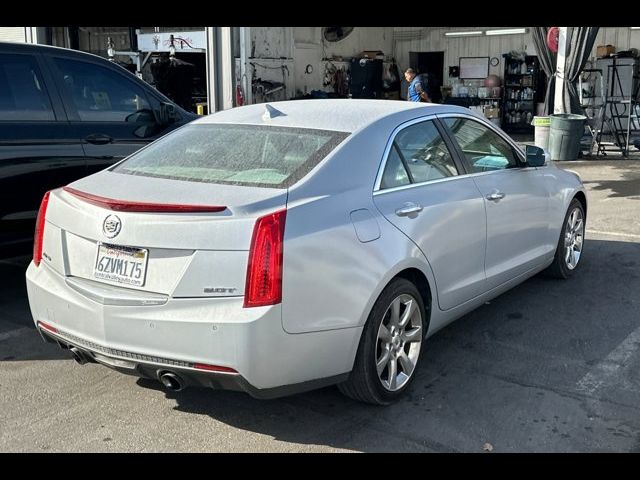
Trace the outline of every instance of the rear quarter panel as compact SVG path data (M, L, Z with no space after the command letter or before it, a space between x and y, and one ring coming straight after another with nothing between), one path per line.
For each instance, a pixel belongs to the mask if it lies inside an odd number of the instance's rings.
M406 268L418 268L431 279L431 272L426 260L415 244L379 215L372 202L361 201L354 204L352 196L358 192L350 192L306 201L301 200L288 206L285 234L283 288L283 327L289 334L361 326L365 323L373 304L387 283L399 272ZM361 242L351 221L350 212L356 210L369 210L380 231L380 238L367 242Z
M428 262L417 246L383 217L373 203L373 186L387 140L397 121L387 119L373 127L354 133L350 139L320 164L310 176L290 189L287 206L284 251L283 288L283 328L290 333L297 333L363 326L378 295L397 273L407 268L417 268L425 274L435 295L434 281ZM366 210L381 233L378 238L364 242L359 239L350 214L357 210Z

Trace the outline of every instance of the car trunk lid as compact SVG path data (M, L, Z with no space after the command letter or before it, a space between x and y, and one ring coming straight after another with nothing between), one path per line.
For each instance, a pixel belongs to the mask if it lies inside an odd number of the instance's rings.
M45 248L62 256L61 269L65 275L103 284L175 296L230 296L243 295L248 254L255 221L260 216L286 207L287 189L281 189L212 184L123 174L105 171L71 184L68 188L52 192L46 220L51 233L45 233Z

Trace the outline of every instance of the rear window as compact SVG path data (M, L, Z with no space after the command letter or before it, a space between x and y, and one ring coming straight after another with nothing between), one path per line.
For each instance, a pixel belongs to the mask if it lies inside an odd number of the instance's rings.
M342 141L349 133L342 132L284 127L224 124L198 124L186 126L160 139L127 159L113 168L114 172L136 175L211 183L282 188L288 187L303 177Z

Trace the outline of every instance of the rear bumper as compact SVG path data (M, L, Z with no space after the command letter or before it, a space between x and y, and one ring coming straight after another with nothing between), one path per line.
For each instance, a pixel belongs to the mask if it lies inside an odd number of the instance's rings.
M83 341L77 338L69 339L69 335L64 332L58 331L54 333L37 324L38 330L45 341L55 343L63 349L76 348L82 352L88 361L101 364L107 367L128 375L157 380L165 373L173 373L178 375L185 387L192 386L211 388L217 390L243 391L258 399L271 399L315 389L345 381L348 377L349 373L314 380L296 384L264 389L257 388L250 384L242 375L235 373L203 371L194 367L195 364L145 356L129 352L116 351Z
M291 335L282 330L281 305L244 309L242 297L169 299L163 305L110 305L70 287L65 277L54 271L43 262L38 268L32 262L27 271L27 287L32 315L38 329L46 340L55 342L64 348L75 347L81 350L92 360L124 373L156 379L159 373L169 371L180 375L186 384L221 389L244 391L258 398L271 398L321 387L344 380L352 368L362 327ZM205 371L194 368L195 363L232 368L236 373ZM50 325L56 332L41 327L40 321Z

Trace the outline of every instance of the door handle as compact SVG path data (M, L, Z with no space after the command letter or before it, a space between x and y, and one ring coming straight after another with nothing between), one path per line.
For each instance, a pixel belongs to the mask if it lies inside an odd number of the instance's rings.
M111 136L103 134L91 134L84 138L89 143L99 145L107 144L113 142L113 138Z
M407 202L400 208L396 209L395 213L399 216L407 216L412 214L421 212L423 210L423 206L411 202Z
M494 201L498 201L505 197L505 194L502 192L497 191L499 190L494 190L492 193L486 196L487 200Z

